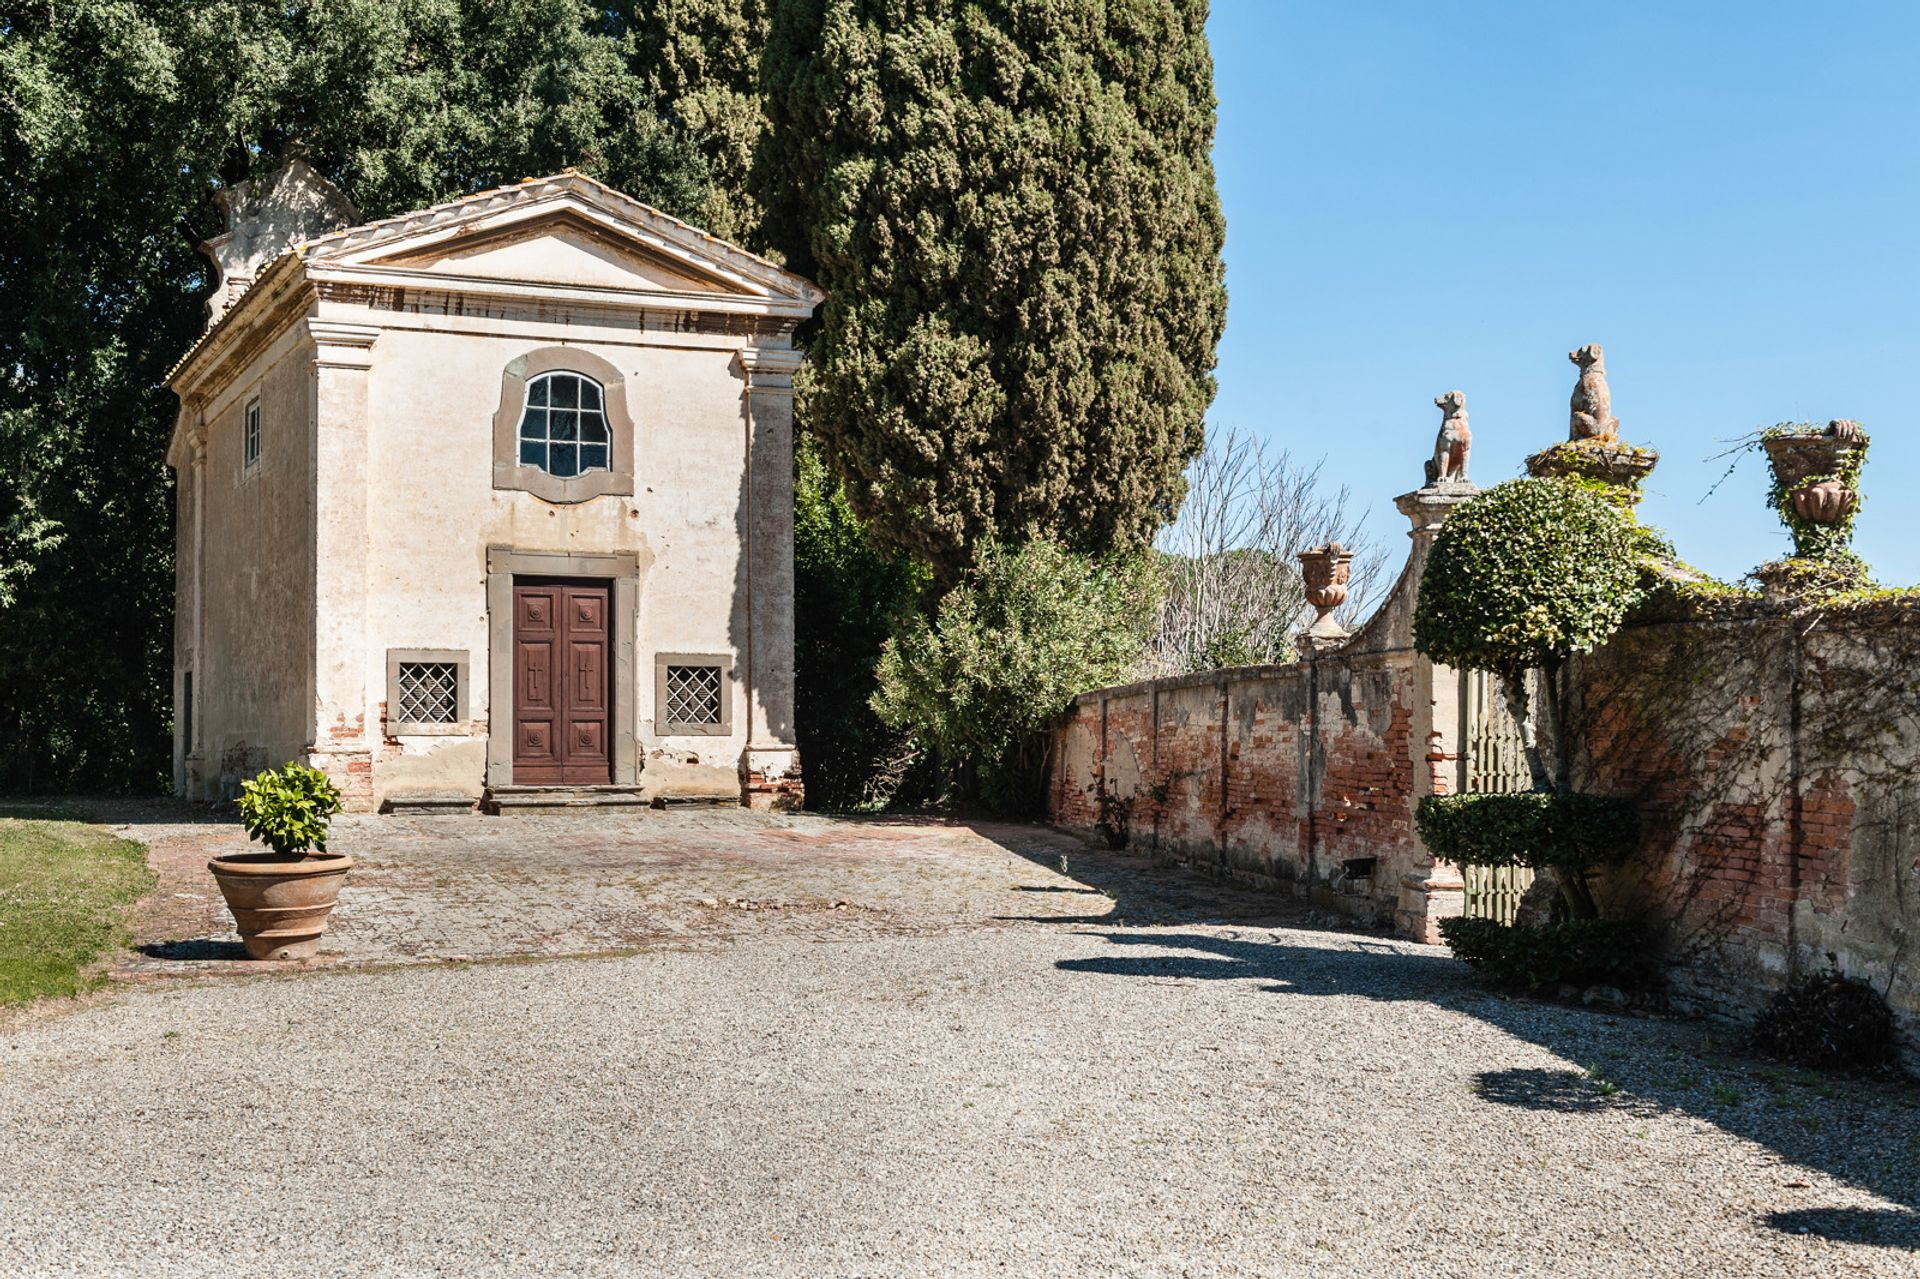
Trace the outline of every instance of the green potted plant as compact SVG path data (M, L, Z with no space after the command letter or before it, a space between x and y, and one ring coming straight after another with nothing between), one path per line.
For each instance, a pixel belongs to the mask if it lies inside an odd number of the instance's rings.
M314 956L352 861L348 856L327 853L327 824L341 809L340 795L329 778L318 770L290 762L278 769L267 769L243 784L237 807L249 837L266 845L269 851L216 858L207 864L234 916L248 955L254 959L297 960Z

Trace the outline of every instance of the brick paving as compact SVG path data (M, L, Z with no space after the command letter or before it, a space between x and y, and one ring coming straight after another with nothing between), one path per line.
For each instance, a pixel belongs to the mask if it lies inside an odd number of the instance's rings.
M146 846L159 883L133 914L133 945L111 965L114 977L139 981L307 968L590 954L719 944L757 935L834 940L1050 923L1300 922L1307 917L1288 899L1152 867L1144 857L1092 849L1076 838L1033 826L753 813L735 809L690 809L553 816L344 816L336 821L331 847L357 859L319 957L302 965L247 961L205 863L209 857L249 847L237 821L172 800L82 804L86 814Z

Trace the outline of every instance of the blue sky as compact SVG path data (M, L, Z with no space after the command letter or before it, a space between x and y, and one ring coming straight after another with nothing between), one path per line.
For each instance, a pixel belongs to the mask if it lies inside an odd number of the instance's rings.
M1466 391L1474 436L1473 477L1482 485L1517 474L1522 456L1564 436L1575 372L1565 353L1584 342L1603 342L1623 436L1662 451L1641 515L1674 535L1683 559L1733 578L1787 549L1785 532L1764 505L1765 465L1752 454L1711 498L1725 441L1778 421L1857 417L1874 437L1855 545L1888 584L1920 582L1920 317L1920 3L1613 3L1601 5L1215 0L1210 26L1220 108L1215 160L1228 222L1229 317L1211 423L1240 426L1313 458L1373 508L1368 528L1395 548L1405 526L1389 499L1417 485L1440 418L1432 397L1454 387Z

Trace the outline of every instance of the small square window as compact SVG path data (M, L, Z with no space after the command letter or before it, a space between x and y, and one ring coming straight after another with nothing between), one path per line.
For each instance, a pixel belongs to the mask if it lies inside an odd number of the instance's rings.
M462 650L389 650L386 730L389 735L451 734L464 732L467 715L467 653Z
M731 662L726 657L678 654L659 654L656 658L656 731L661 735L728 735L731 731Z
M247 403L244 413L243 463L245 468L250 469L258 464L261 450L260 417L260 404L257 398Z

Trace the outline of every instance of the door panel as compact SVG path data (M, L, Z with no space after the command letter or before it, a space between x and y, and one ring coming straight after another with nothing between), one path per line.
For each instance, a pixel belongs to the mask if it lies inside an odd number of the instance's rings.
M609 582L516 581L514 604L514 784L604 785L611 782L609 737L612 703L608 657L611 591Z

